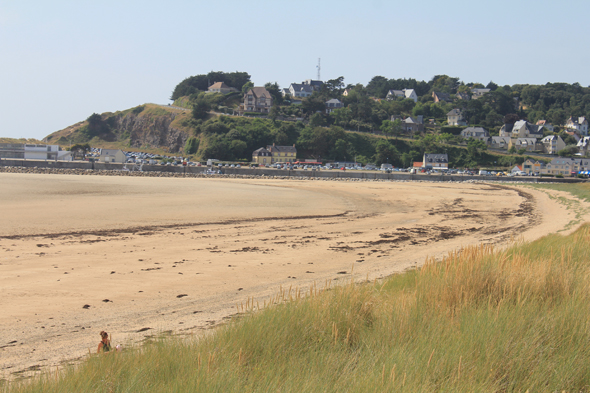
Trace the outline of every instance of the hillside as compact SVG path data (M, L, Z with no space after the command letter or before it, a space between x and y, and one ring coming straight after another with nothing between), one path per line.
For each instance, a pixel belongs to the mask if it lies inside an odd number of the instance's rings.
M181 152L190 134L189 122L191 118L191 114L189 110L177 107L152 104L145 104L122 111L104 113L100 115L94 114L84 121L79 122L64 129L50 134L46 139L48 143L66 146L76 143L89 143L92 147L119 148L127 150L158 151L172 153Z

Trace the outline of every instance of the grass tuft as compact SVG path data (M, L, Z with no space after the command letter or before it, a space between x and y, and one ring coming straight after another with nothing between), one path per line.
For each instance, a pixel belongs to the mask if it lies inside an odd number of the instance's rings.
M27 382L15 383L3 390L19 392L52 392L75 391L111 392L145 391L236 392L296 391L315 392L448 391L459 392L488 391L590 391L590 282L589 267L590 225L584 225L570 236L550 235L531 243L521 243L500 252L489 245L473 246L451 253L440 262L429 260L421 269L394 276L379 282L310 289L306 294L292 288L282 290L262 307L251 299L239 306L243 313L241 317L200 339L163 338L123 353L90 357L80 365Z

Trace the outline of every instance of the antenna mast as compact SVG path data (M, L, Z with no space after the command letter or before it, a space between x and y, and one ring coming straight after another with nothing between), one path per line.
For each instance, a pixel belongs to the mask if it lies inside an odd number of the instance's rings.
M321 65L320 64L321 58L318 58L317 71L317 80L321 80L320 73L321 69Z

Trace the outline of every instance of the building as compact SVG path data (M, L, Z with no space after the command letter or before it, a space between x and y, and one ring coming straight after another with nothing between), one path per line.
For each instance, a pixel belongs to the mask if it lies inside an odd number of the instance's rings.
M460 110L455 108L456 109L454 109L447 113L447 121L448 125L455 126L462 126L466 125L465 121L463 119L462 114Z
M223 82L216 82L212 85L208 87L208 93L218 93L225 94L233 92L238 92L238 89L231 87L227 85Z
M64 151L57 145L29 144L14 144L2 143L0 146L0 158L11 159L23 159L46 160L60 160L71 161L72 157L70 151Z
M253 152L252 161L254 163L265 165L265 164L284 163L292 163L297 161L297 150L295 145L289 146L278 146L275 144L269 145L265 148L259 148Z
M514 147L517 151L523 149L528 152L538 151L537 138L510 138L510 141L508 145L508 149Z
M524 120L520 120L512 124L508 123L503 125L500 130L499 136L503 137L518 138L543 138L543 126L539 125L534 125Z
M542 162L530 159L526 159L523 163L521 167L521 171L523 171L529 175L533 174L537 175L542 172L541 171L544 166Z
M554 132L554 128L551 124L546 122L546 120L540 120L535 124L538 126L540 126L552 132Z
M571 130L575 130L579 135L584 136L588 136L588 122L585 117L581 117L575 118L571 117L566 121L565 128Z
M263 165L272 164L272 155L270 151L263 147L261 147L253 152L252 157L252 162L256 164Z
M415 102L417 102L418 98L418 97L414 89L405 89L401 90L389 90L386 99L391 100L399 98L406 99L411 99Z
M479 98L488 93L492 90L488 88L472 88L472 98L475 99Z
M243 104L245 112L253 112L268 113L272 105L272 97L270 93L263 87L254 87L250 88L244 96L244 104Z
M570 176L581 171L585 171L590 169L590 159L570 158L559 157L555 158L549 163L541 170L541 174L560 175L566 176Z
M283 94L286 96L296 97L300 97L305 98L310 96L313 94L313 90L311 86L303 84L300 84L292 83L286 91L284 89Z
M586 156L590 154L590 137L586 136L585 136L578 141L577 146L579 150L579 153Z
M548 135L541 140L543 147L544 152L548 154L555 155L566 147L565 143L560 136L556 135Z
M127 161L127 157L123 151L119 149L101 149L99 158L99 162L108 163L124 163Z
M434 92L434 90L432 93L432 97L435 103L440 102L451 102L451 99L450 94L446 93L438 92Z
M489 139L489 145L491 148L500 149L508 149L511 142L511 138L509 137L494 136Z
M489 139L490 136L488 131L481 127L468 127L462 130L460 135L465 139L469 139L469 138L483 141L487 143Z
M423 159L422 167L430 169L448 169L448 154L424 154Z
M326 109L325 110L326 114L328 114L335 110L343 107L343 103L340 100L336 99L330 99L329 101L325 102L325 105Z
M466 100L470 100L471 98L471 96L467 93L461 92L457 92L456 95L456 99Z

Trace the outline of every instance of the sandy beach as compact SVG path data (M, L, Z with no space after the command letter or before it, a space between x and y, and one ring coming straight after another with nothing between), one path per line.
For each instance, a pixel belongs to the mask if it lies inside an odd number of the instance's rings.
M475 183L370 182L81 176L0 173L0 310L0 378L13 378L79 359L96 350L101 329L113 334L113 344L131 345L159 332L195 334L225 321L238 311L235 306L253 297L261 305L282 288L304 288L330 280L334 283L350 280L352 271L357 280L380 278L418 266L429 256L438 258L460 247L484 242L503 245L515 238L530 240L561 230L575 217L573 212L545 193L523 186Z

